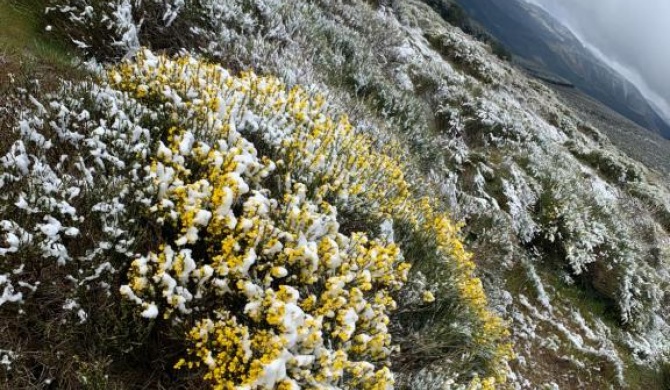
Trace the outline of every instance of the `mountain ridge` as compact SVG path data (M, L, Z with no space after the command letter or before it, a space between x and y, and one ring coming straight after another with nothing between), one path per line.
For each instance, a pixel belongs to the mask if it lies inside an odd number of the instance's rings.
M578 88L643 127L670 139L670 126L633 83L601 60L590 50L564 25L541 7L522 0L503 1L497 0L470 0L457 2L472 18L482 25L520 60L518 64L533 71L547 72L568 80Z

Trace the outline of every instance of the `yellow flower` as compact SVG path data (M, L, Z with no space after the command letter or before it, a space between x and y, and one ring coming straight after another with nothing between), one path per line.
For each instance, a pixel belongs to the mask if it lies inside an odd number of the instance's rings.
M432 292L425 290L422 294L422 299L424 303L431 303L435 301L435 298Z
M141 304L146 300L161 300L170 306L163 315L180 320L198 316L186 339L192 344L188 359L179 360L175 367L203 367L213 388L250 387L267 372L268 365L288 360L286 379L274 384L277 388L291 389L308 384L317 387L339 386L344 378L350 378L352 388L387 389L393 385L393 376L387 366L393 346L388 328L390 313L398 307L393 297L409 278L410 263L403 260L403 248L370 232L358 231L345 236L339 230L338 210L362 211L373 220L407 221L410 231L424 235L437 250L438 259L450 265L461 302L475 318L473 336L480 349L495 352L491 364L497 376L473 380L481 389L504 381L505 363L512 355L505 323L490 310L470 252L466 251L459 237L460 226L436 208L436 199L418 196L407 176L409 159L400 142L393 140L378 148L372 138L358 131L346 115L335 116L327 110L325 98L297 86L289 88L274 77L262 77L246 71L235 77L220 67L186 55L175 59L140 51L135 62L124 62L107 71L106 80L112 86L148 104L158 104L168 122L145 169L156 197L148 209L157 224L165 226L164 246L132 263L126 297ZM260 150L246 137L256 125L264 127L254 137L269 137ZM214 314L195 310L202 302L216 306ZM428 289L420 296L426 304L436 299ZM349 355L363 356L367 361L355 362ZM250 128L238 132L241 123Z

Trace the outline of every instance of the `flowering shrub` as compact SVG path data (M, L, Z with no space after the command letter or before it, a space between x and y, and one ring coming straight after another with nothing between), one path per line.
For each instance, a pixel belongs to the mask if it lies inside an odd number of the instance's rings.
M396 382L391 363L394 354L402 353L393 338L409 331L398 326L393 313L400 306L404 312L449 302L473 342L463 346L490 363L461 377L474 388L504 381L506 359L510 356L505 326L490 310L470 256L459 241L457 226L435 208L433 199L419 197L404 172L408 169L402 145L391 140L382 146L356 128L346 117L333 115L324 98L299 87L289 88L274 78L245 73L235 77L222 68L187 55L173 59L141 50L134 61L111 67L94 82L67 87L44 106L33 98L34 111L24 113L14 135L20 139L11 145L2 160L6 205L16 205L26 220L9 219L4 204L0 250L5 265L2 270L3 304L34 308L30 297L43 291L43 275L22 270L54 269L51 279L63 279L62 299L54 304L77 320L66 326L84 326L96 313L92 291L119 305L119 296L137 307L132 321L151 319L182 330L190 351L173 362L176 368L198 370L216 388L256 388L341 387L385 390ZM441 283L410 284L410 264L432 264ZM426 250L414 253L407 245L412 235L424 237ZM36 188L29 194L21 188ZM413 295L419 299L398 300Z
M394 349L388 328L390 312L397 307L393 294L407 281L409 266L392 237L366 232L340 233L337 208L360 211L374 218L391 218L408 221L412 228L433 232L438 256L454 266L459 295L476 319L475 341L485 349L498 344L508 335L500 319L489 311L480 280L474 277L474 264L458 239L458 227L432 208L430 198L414 200L399 161L387 154L377 152L368 138L356 132L345 116L334 120L325 109L325 101L297 87L290 89L275 79L246 73L234 78L223 69L186 56L173 60L143 52L134 63L125 63L108 71L110 83L142 100L163 106L171 125L164 139L160 140L147 171L155 198L149 210L154 219L172 232L157 250L140 257L132 263L129 284L122 286L122 294L142 307L142 316L181 319L195 315L200 318L188 336L193 343L191 358L180 361L177 366L207 366L206 378L221 386L291 387L307 385L336 385L345 378L352 387L385 388L394 384L387 360ZM501 365L510 354L503 345L494 359L504 381ZM432 291L424 291L423 300L428 304L435 300ZM258 147L267 148L274 159L259 155ZM261 138L255 145L243 136Z

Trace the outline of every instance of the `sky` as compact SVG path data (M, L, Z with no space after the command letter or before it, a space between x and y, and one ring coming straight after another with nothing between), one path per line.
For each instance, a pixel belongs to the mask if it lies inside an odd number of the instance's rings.
M670 122L670 0L526 0L541 6L548 11L567 26L589 49L636 85L665 118Z

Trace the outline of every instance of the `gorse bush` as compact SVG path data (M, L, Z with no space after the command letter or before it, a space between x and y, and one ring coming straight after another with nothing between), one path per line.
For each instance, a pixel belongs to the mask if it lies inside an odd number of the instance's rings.
M221 69L186 58L176 61L143 57L135 64L127 64L111 74L111 80L121 77L119 87L130 90L140 98L163 100L167 107L182 95L188 99L174 109L191 123L186 131L180 122L169 130L167 146L160 140L155 157L151 158L150 179L158 196L150 209L159 223L164 223L175 230L174 241L166 243L156 252L132 261L130 284L122 287L123 294L143 305L143 316L153 318L162 311L166 318L200 312L202 317L188 336L193 342L194 361L182 364L208 365L206 378L223 387L241 386L264 387L310 385L336 385L347 372L353 384L359 383L365 387L385 388L393 382L389 369L376 370L372 364L388 357L391 351L388 312L397 305L389 294L400 287L407 277L408 265L402 263L398 248L391 243L368 239L365 234L355 233L348 237L338 233L337 211L320 196L308 197L306 186L286 176L274 194L260 183L275 171L275 163L259 156L254 146L236 131L236 118L243 118L245 107L234 104L236 88L243 94L251 79L234 79ZM257 80L258 92L272 98L272 84ZM342 196L349 183L333 181L335 190ZM297 103L289 97L286 102L276 101L267 106L279 110L281 105Z
M83 194L106 201L80 203L100 215L99 236L78 243L69 239L92 227L81 224L90 214L66 223L41 210L33 227L7 223L2 255L30 264L28 253L42 247L45 258L76 274L65 279L76 280L64 305L75 312L76 322L85 323L93 302L81 299L93 285L122 304L137 307L131 326L147 326L158 322L184 336L178 345L189 346L172 364L180 372L191 369L216 388L270 388L333 387L376 389L392 388L396 380L391 363L393 357L411 353L411 344L401 350L398 342L416 337L416 331L430 337L429 320L420 325L392 317L395 310L417 313L438 305L449 308L451 318L458 318L461 345L439 351L470 361L470 370L458 380L476 389L504 382L511 349L505 324L490 310L471 258L459 240L459 227L434 206L435 200L416 196L404 175L403 148L395 141L379 147L344 116L334 114L323 97L299 87L289 88L274 78L245 73L235 77L221 67L190 56L172 58L141 50L135 58L102 72L97 82L68 89L72 98L38 107L15 131L28 143L67 145L87 157L73 162L76 173L68 186L56 185L47 188L70 188L65 196L74 199ZM63 168L68 160L37 149L23 150L19 140L2 161L41 187L50 176L30 174L30 161L51 161ZM5 275L7 301L23 304L22 288L39 290L39 283L28 285L10 268ZM439 275L440 283L414 283L411 267ZM30 211L37 201L16 190L21 207ZM78 211L59 200L56 207L66 219ZM414 251L419 236L427 250Z
M413 199L398 160L376 151L365 136L357 133L345 117L333 119L325 109L323 97L311 96L299 87L289 89L275 79L246 73L234 78L218 66L202 63L188 57L176 60L142 54L135 63L126 63L108 73L113 85L142 99L162 105L178 121L170 125L166 142L160 141L149 174L158 196L151 208L160 223L168 223L175 235L157 251L132 262L130 285L122 287L125 295L142 306L146 317L192 314L195 309L205 315L190 333L195 361L182 361L179 365L208 365L207 377L220 385L333 385L348 377L351 385L384 387L394 381L388 368L377 369L372 363L384 363L394 349L388 329L389 314L397 305L392 294L405 284L409 267L391 236L360 232L340 234L336 207L355 210L375 219L407 220L413 229L433 232L437 256L452 264L459 296L475 320L475 342L486 349L496 349L492 366L499 370L509 351L499 345L507 335L501 321L488 311L481 283L473 276L474 266L457 238L457 227L434 210L429 199ZM259 156L256 147L240 134L257 134L274 159ZM220 368L239 364L239 374ZM422 293L426 303L434 300L432 291Z

